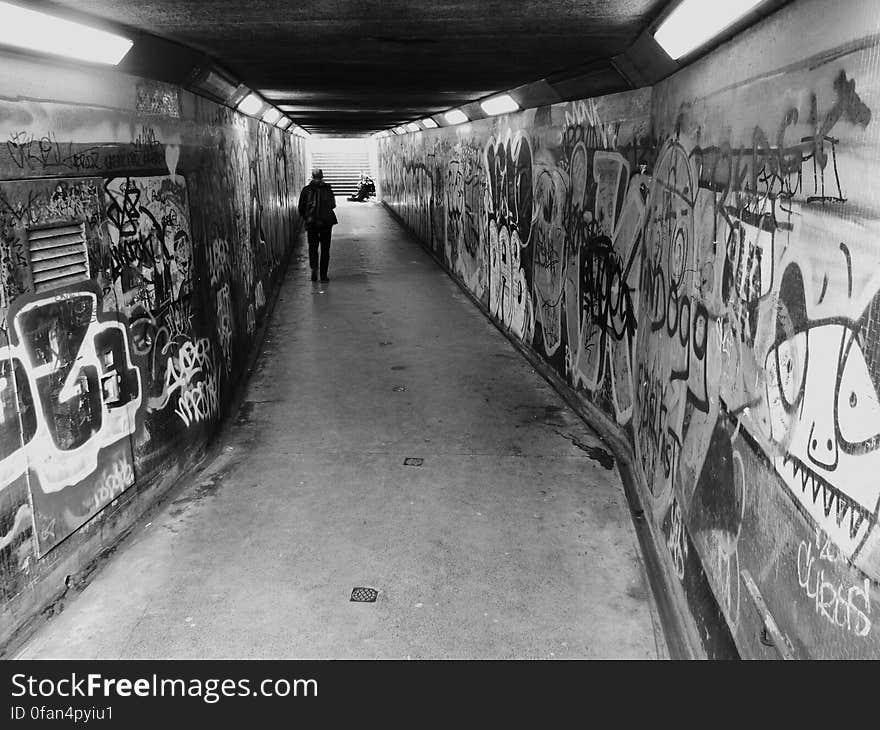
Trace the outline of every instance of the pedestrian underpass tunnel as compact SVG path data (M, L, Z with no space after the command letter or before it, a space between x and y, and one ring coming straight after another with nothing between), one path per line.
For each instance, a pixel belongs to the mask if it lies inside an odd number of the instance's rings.
M880 399L880 229L876 108L880 103L879 9L871 0L775 0L721 4L702 35L692 0L470 3L366 2L304 7L268 0L257 7L190 0L0 3L0 320L0 646L7 657L611 657L880 658L876 610L880 594ZM328 279L310 277L307 186L316 167L336 194Z

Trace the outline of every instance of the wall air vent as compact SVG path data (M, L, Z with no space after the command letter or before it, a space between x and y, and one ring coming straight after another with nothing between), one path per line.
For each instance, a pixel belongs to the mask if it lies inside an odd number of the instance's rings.
M73 282L87 280L89 276L88 256L83 224L65 225L31 229L27 233L32 277L35 291L40 292L60 287Z

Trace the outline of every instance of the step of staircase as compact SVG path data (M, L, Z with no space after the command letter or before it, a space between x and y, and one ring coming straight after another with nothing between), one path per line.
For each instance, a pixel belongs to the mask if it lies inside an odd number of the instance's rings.
M347 196L355 194L358 189L361 172L370 173L370 166L369 157L366 150L362 152L354 151L342 151L314 150L312 154L312 167L323 169L324 181L331 185L335 194Z

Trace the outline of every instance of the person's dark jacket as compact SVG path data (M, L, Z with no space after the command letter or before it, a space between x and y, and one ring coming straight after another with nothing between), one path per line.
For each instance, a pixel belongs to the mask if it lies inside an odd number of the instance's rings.
M323 181L314 179L304 187L299 198L298 209L300 214L303 218L307 228L324 227L329 227L339 222L333 210L336 205L335 197L331 186Z

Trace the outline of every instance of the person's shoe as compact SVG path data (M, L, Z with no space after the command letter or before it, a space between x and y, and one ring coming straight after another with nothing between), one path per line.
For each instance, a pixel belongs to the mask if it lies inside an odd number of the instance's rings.
M317 271L313 269L311 272L311 281L313 281L313 282L318 280L318 275Z
M329 277L325 274L320 277L323 282L329 281Z

